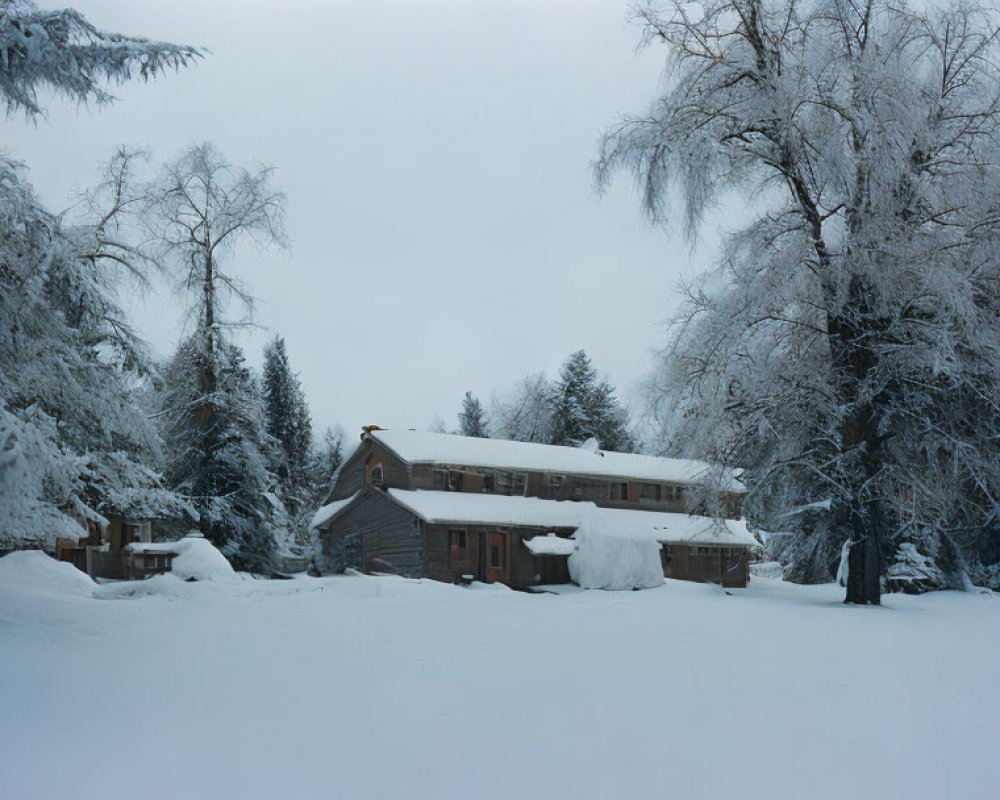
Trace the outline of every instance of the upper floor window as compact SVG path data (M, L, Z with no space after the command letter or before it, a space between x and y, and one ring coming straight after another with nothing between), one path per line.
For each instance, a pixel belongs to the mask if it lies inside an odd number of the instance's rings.
M660 502L661 498L661 488L660 484L644 483L640 485L640 502L649 503L653 503Z
M495 493L495 478L493 473L485 473L482 477L482 485L484 493Z
M459 492L463 491L464 483L464 477L462 472L453 470L449 470L448 475L448 486L449 490Z
M629 501L629 486L628 482L614 483L611 489L611 499L614 500Z
M383 466L382 462L378 462L371 468L371 484L374 485L380 486L384 483Z
M448 480L448 474L446 470L440 469L432 469L432 486L434 489L443 490L447 488Z

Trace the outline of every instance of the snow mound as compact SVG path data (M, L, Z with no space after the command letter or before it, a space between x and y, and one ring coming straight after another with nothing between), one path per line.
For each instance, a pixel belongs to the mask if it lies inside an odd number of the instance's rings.
M751 563L749 566L750 575L754 578L759 578L775 580L783 580L783 565L778 561L766 561L758 563Z
M55 595L91 596L96 586L91 578L71 564L58 561L41 551L16 551L0 558L0 586L5 588L14 587L40 593Z
M524 540L524 544L533 555L571 555L576 549L576 544L573 540L556 536L553 532L543 536L537 536Z
M231 581L237 579L237 575L222 553L199 534L188 536L176 543L172 551L178 555L173 559L171 573L182 580L213 581Z
M660 543L647 537L631 537L613 529L607 517L595 514L587 517L576 533L577 549L568 559L568 566L572 580L585 589L624 590L652 588L664 585L664 578L660 556Z
M135 551L146 552L175 553L175 557L172 562L171 571L172 575L182 580L209 581L227 581L236 579L237 575L223 554L199 533L191 533L177 542L155 543L133 543L129 548Z

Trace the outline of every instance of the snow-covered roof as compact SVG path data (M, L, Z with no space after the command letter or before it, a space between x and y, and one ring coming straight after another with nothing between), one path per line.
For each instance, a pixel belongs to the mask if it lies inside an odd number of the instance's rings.
M491 525L506 525L549 528L577 528L587 514L597 510L592 502L558 501L527 497L455 492L389 489L388 494L396 502L429 523L461 522Z
M524 540L524 544L533 555L550 555L567 556L572 555L576 548L576 544L573 540L556 536L553 532L546 535L537 536Z
M498 439L479 438L411 430L371 430L371 437L407 462L483 467L511 470L535 471L677 483L682 484L699 482L712 473L712 467L704 462L639 455ZM746 489L738 480L739 470L727 470L723 477L724 490L743 493Z
M760 546L743 520L724 520L708 517L683 514L626 509L599 508L591 519L595 521L602 532L626 538L648 538L662 543L731 546Z
M324 505L315 513L310 523L310 527L315 528L327 522L343 510L356 499L359 493L354 493L350 497Z

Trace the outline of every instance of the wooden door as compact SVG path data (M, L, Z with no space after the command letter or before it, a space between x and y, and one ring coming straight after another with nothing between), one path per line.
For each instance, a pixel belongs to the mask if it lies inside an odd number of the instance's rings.
M485 570L485 583L509 581L508 533L500 531L489 531L486 537Z

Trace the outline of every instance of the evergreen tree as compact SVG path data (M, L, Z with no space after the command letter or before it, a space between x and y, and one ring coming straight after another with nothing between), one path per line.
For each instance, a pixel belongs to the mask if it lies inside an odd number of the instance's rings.
M628 452L634 448L634 443L627 429L626 414L615 399L613 387L606 381L600 381L585 351L581 350L570 355L561 368L559 381L554 386L551 402L552 412L552 444L572 446L578 446L590 438L596 438L604 449Z
M479 400L472 395L471 391L467 391L463 398L462 409L459 415L459 435L480 438L488 438L487 426L484 409Z
M260 573L269 571L275 544L265 525L270 511L265 495L272 488L276 477L267 469L277 444L266 432L263 399L238 347L224 341L210 353L205 347L205 337L195 334L181 345L166 370L166 390L162 400L164 435L169 452L166 474L169 484L190 497L200 513L200 529L238 568ZM213 390L205 393L201 377L209 368L217 378Z
M73 9L39 10L31 0L5 0L0 7L0 50L4 55L0 69L0 93L9 113L21 112L30 118L44 113L37 96L40 86L79 103L95 102L100 105L115 100L100 84L110 82L120 84L137 77L147 81L170 69L180 69L202 55L197 48L161 43L99 30Z
M51 214L37 201L22 164L0 155L0 547L31 542L53 546L56 537L78 537L81 518L103 523L102 512L155 516L178 512L178 497L162 489L159 475L146 465L156 461L160 444L155 429L133 401L133 389L148 373L143 347L125 320L115 290L123 274L141 278L148 259L139 245L119 238L118 224L132 198L127 157L119 153L101 190L91 196L83 218ZM0 6L0 95L10 115L22 113L31 120L44 112L36 92L43 87L82 103L112 101L99 82L155 77L169 67L179 68L199 55L195 49L100 32L73 10L42 12L27 0L9 0Z
M283 498L293 514L303 505L309 492L309 465L312 442L312 423L307 403L298 378L291 370L284 339L277 336L264 349L263 390L268 433L277 441L276 457L272 467L281 481Z

